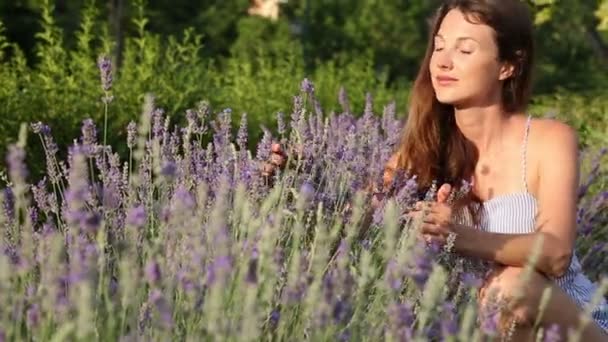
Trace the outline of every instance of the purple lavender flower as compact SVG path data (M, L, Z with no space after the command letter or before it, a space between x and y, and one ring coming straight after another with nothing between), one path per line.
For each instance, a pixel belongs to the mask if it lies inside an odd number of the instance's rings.
M432 270L433 266L432 259L431 261L430 256L426 250L421 251L423 252L418 252L414 257L413 261L413 265L408 268L407 273L419 288L423 288Z
M48 200L48 195L46 191L46 176L36 184L31 186L31 191L35 201L39 209L48 214L51 210Z
M285 259L285 254L284 250L280 247L279 247L275 249L273 255L273 260L274 264L278 267L282 267L284 265Z
M314 92L315 91L313 83L307 78L306 78L302 81L300 89L301 91L310 95L312 95Z
M160 314L161 322L166 329L172 328L174 322L173 321L173 315L172 310L168 302L162 293L159 289L153 289L150 294L149 297L150 302L155 306L159 314Z
M82 143L85 149L92 149L96 145L97 141L97 130L95 124L93 120L89 118L90 119L85 119L82 123L81 129L82 137Z
M135 147L136 138L137 130L137 125L134 121L130 121L130 122L127 127L127 145L129 149L131 149Z
M145 267L144 272L146 279L150 285L154 286L158 285L160 281L162 276L160 268L160 266L156 260L149 260Z
M195 208L196 204L195 198L191 192L187 190L184 186L179 186L175 191L173 197L173 209L184 210L191 210Z
M28 308L26 315L26 318L27 324L30 329L36 327L40 321L40 308L39 304L35 303Z
M117 294L120 287L118 281L116 277L112 276L108 284L108 292L110 297L114 297Z
M3 251L4 255L8 257L11 263L11 264L16 265L20 262L20 258L18 250L12 246L5 246Z
M68 153L70 161L69 178L69 187L65 197L69 207L78 206L83 206L89 197L89 189L88 168L84 158L85 158L85 154L83 150L80 146L76 145L70 148Z
M98 58L98 66L100 73L102 88L106 93L111 89L113 80L112 75L112 64L110 60L107 56L103 55Z
M461 278L460 280L465 286L470 287L478 288L482 286L483 280L475 274L471 272L465 272L461 274Z
M106 210L114 210L119 208L121 204L121 188L122 180L120 179L121 175L115 170L110 170L110 174L107 180L107 184L102 190L102 199L103 205Z
M351 339L351 333L349 329L345 329L345 330L339 333L338 337L338 341L343 342L350 341Z
M28 207L27 211L30 219L30 222L32 222L32 224L36 224L38 221L38 210L34 207Z
M402 277L396 261L395 259L389 259L387 266L387 275L386 279L388 283L389 288L395 291L397 291L401 288L402 284Z
M187 270L183 269L181 269L177 274L177 278L178 282L183 290L187 292L191 292L195 290L196 289L196 285L192 279L192 278Z
M322 281L322 286L324 298L327 303L330 303L333 299L334 294L335 290L335 284L336 280L335 271L330 271L323 276Z
M271 150L272 136L269 130L263 126L262 127L264 133L262 138L258 144L257 147L256 159L260 161L267 161L270 156Z
M232 269L233 265L232 257L228 256L220 256L215 258L211 264L207 269L206 279L207 285L211 286L212 285L219 281L223 282Z
M347 299L341 298L335 302L332 310L332 314L334 322L338 324L346 324L351 317L353 312L352 307L350 303Z
M413 205L417 201L416 194L418 193L418 189L417 176L412 177L405 180L403 187L402 185L397 183L397 187L401 186L396 195L397 202L407 207ZM397 177L403 174L399 172L395 178L399 178Z
M186 109L186 118L188 125L188 126L191 130L192 133L198 133L197 114L196 112L190 109Z
M435 180L433 180L431 185L425 194L425 198L424 200L428 202L431 202L436 200L437 191L438 191L437 185L437 181Z
M55 160L55 156L58 151L58 147L50 133L51 129L47 126L39 122L31 125L34 132L38 132L42 135L43 145L45 153L46 166L47 170L47 174L52 184L58 184L60 175L58 173L57 166Z
M389 319L389 327L392 334L396 340L403 341L408 341L412 339L412 325L414 321L414 316L412 308L408 303L394 303L390 304L387 310L387 315Z
M212 124L214 132L213 137L213 145L216 150L218 162L221 166L222 163L230 163L232 159L232 154L229 147L232 135L231 133L232 111L230 108L225 108L222 112L218 113L217 118Z
M241 120L239 128L237 135L237 145L241 151L245 150L247 147L248 136L247 129L247 113L243 113L241 117Z
M161 169L161 175L163 175L163 176L171 179L175 178L175 177L177 173L177 166L174 162L170 161L165 161L162 166Z
M448 302L443 305L441 315L441 329L443 338L456 335L458 332L458 323L456 315L456 308L454 304Z
M306 181L301 185L300 190L300 194L305 202L310 202L314 197L314 195L316 191L314 187L311 182Z
M297 127L299 122L301 121L304 108L303 105L303 99L302 97L298 95L293 97L293 110L291 116L291 128L294 129Z
M491 301L480 311L478 319L481 323L480 326L481 330L485 335L492 336L498 336L499 332L500 315L501 315L500 309L500 305L495 301Z
M47 125L39 121L40 122L32 123L30 126L32 130L35 134L49 135L51 131L50 127Z
M147 216L145 208L143 205L138 205L135 207L131 208L127 214L125 222L127 224L136 227L142 227L146 224L147 220Z
M152 136L155 138L162 139L162 138L164 134L164 110L157 108L152 113Z
M286 132L285 115L283 112L277 112L277 130L279 135L284 136L285 136Z
M259 253L258 249L254 246L252 250L248 265L248 267L246 277L246 282L250 284L256 284L258 280L258 275L257 273Z
M370 251L373 245L373 241L369 238L367 238L362 241L362 246L364 250Z
M270 314L269 319L269 323L271 328L275 328L279 325L278 324L280 317L280 312L278 309L274 309Z
M10 179L16 184L19 183L24 183L28 175L27 168L25 164L25 158L26 154L25 150L21 147L13 144L9 146L9 149L7 157L8 171Z
M544 334L543 341L546 342L560 342L562 339L560 333L560 328L558 324L551 324L550 326L545 329Z
M300 264L300 272L295 283L288 287L285 293L285 299L287 303L299 303L305 296L307 292L310 281L312 280L307 272L306 273L307 257L302 253ZM330 299L331 291L333 285L330 284L329 288L324 288L326 292L325 296L328 302ZM331 282L334 280L328 280Z
M102 220L100 214L96 212L86 212L83 216L81 223L82 228L87 232L94 235L96 234L100 226Z
M146 302L144 302L140 308L139 312L138 321L138 330L140 334L143 334L144 330L149 326L151 319L151 309L150 304L147 300Z

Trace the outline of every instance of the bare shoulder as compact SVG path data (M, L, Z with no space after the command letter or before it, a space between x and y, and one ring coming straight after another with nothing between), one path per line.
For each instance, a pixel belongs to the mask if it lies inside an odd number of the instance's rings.
M542 118L543 119L533 119L531 123L528 147L528 159L530 167L528 174L530 188L535 189L533 192L538 195L543 183L547 186L546 181L554 182L556 176L559 180L563 180L566 173L576 176L576 171L578 167L578 140L576 130L570 126L558 120ZM548 185L550 189L556 185Z
M555 157L548 154L549 153L558 153L562 154L571 152L570 153L578 151L578 135L575 129L569 125L558 120L552 119L546 119L533 119L531 125L531 130L534 131L531 135L531 140L533 140L541 156L550 157Z

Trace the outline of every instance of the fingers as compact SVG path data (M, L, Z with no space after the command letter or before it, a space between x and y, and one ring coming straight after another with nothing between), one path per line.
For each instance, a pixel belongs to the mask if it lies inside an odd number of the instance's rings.
M271 146L271 151L275 153L283 153L282 148L280 144L276 142L273 142Z
M267 162L263 164L261 168L261 172L262 176L267 177L269 177L273 175L276 166L270 163L267 163Z
M427 210L431 208L431 204L430 202L422 201L418 201L420 202L416 202L414 206L414 210L418 211Z
M423 223L434 224L441 225L445 225L449 224L449 220L445 218L442 214L433 212L429 212L423 219Z
M442 236L438 235L428 234L421 234L420 233L419 238L426 242L427 244L436 243L440 245L444 245L446 242L446 238Z
M287 154L280 143L275 142L271 144L271 153L279 155L286 159L287 158Z
M271 144L271 154L268 160L264 162L261 168L261 174L265 177L269 177L273 176L277 168L282 168L286 165L287 156L282 147L280 143L275 142Z
M432 223L423 223L420 228L420 232L424 234L434 235L446 237L450 232L445 226Z
M451 185L446 183L441 186L438 191L437 196L437 202L440 203L446 203L449 197L452 190Z
M447 221L451 217L452 211L451 207L445 204L440 203L422 202L417 202L414 207L409 213L416 213L423 212L427 214L427 215L431 214L435 214L439 216L444 217Z
M275 153L273 153L270 157L270 163L278 167L282 167L285 163L285 157L282 155Z

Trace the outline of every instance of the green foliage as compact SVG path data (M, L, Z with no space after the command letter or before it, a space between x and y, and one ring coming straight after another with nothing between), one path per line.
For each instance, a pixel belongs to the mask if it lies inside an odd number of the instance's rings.
M418 61L426 46L427 20L437 2L359 1L291 1L281 6L281 17L277 22L246 15L248 2L244 0L190 2L178 0L171 4L160 0L140 0L127 4L121 20L123 34L118 36L106 18L108 11L97 0L83 0L58 9L52 0L41 0L37 2L39 29L35 36L34 56L9 39L16 25L0 25L0 112L4 122L0 127L0 156L4 155L8 143L14 141L19 123L41 121L49 123L61 147L71 143L74 136L78 136L82 120L89 117L101 123L105 109L101 99L104 95L96 62L100 55L110 56L113 63L113 99L108 108L108 138L123 156L127 148L114 142L123 140L127 123L135 119L146 93L153 93L157 100L177 124L183 119L185 110L206 100L216 112L229 107L238 115L247 112L250 124L250 145L261 137L261 125L274 129L277 111L288 115L297 86L303 78L308 77L314 82L318 99L327 111L341 111L336 99L342 86L349 93L353 112L361 112L366 93L371 93L378 104L396 100L399 115L404 116L410 83L418 68ZM605 144L606 118L605 87L608 73L596 72L602 65L586 41L579 38L585 33L585 22L593 18L600 2L565 0L558 3L540 4L534 9L551 8L551 17L538 25L539 59L534 111L543 116L549 110L574 125L580 131L584 144ZM42 150L34 150L32 160L41 160ZM39 175L41 162L30 166ZM33 9L33 4L21 5Z
M603 94L600 92L585 94L576 94L570 93L558 92L550 95L538 96L532 106L532 110L540 115L553 115L573 126L578 131L583 147L594 146L608 146L608 102Z
M594 91L606 88L608 73L596 71L606 69L606 57L608 50L605 40L599 31L599 20L594 13L599 7L599 0L563 0L559 1L549 0L535 0L533 1L537 20L536 35L538 61L537 80L536 85L537 91L547 94L564 90L580 92Z
M594 13L596 16L600 21L597 27L601 30L608 30L608 0L602 0L602 1L597 9Z
M120 68L115 68L119 61L113 56L114 70L112 92L113 100L109 105L109 118L108 137L110 142L124 139L124 129L129 121L135 119L146 92L155 94L158 104L172 116L175 122L183 120L185 109L196 107L200 101L207 100L217 111L230 106L235 113L247 112L252 127L250 134L252 143L261 137L260 124L273 129L277 111L286 112L301 80L307 76L320 85L321 102L327 107L332 107L341 85L358 96L370 91L383 102L395 97L403 104L405 90L387 85L386 73L377 71L370 59L369 51L352 58L341 57L325 62L320 61L312 72L307 72L303 60L303 46L297 41L289 40L289 28L285 22L272 23L260 18L243 18L236 24L239 37L231 48L232 58L210 58L201 53L204 48L203 35L188 27L179 35L162 36L147 29L149 21L143 0L133 4L131 24L134 33L125 38ZM1 94L2 116L8 118L2 126L4 140L0 146L0 151L5 151L7 144L16 138L14 133L21 122L47 121L53 130L60 146L70 144L74 136L78 136L82 120L89 117L102 123L104 111L99 71L95 63L99 54L112 55L117 43L109 33L109 29L99 16L100 12L92 0L84 7L79 28L75 33L75 44L73 48L66 47L63 31L52 16L53 4L48 0L44 0L41 7L41 31L36 36L37 63L32 67L27 66L22 54L14 53L11 58L3 60ZM258 44L269 35L278 38L266 45ZM32 150L36 157L29 160L42 160L42 150ZM41 162L31 166L35 174L39 174ZM355 109L363 109L363 101L359 99L354 104ZM126 147L119 145L119 152L126 153Z

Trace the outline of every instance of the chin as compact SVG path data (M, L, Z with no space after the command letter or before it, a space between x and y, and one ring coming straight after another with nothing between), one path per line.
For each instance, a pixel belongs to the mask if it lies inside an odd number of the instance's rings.
M446 94L436 93L436 98L440 103L448 105L454 105L462 100L460 97L452 96L450 96Z

